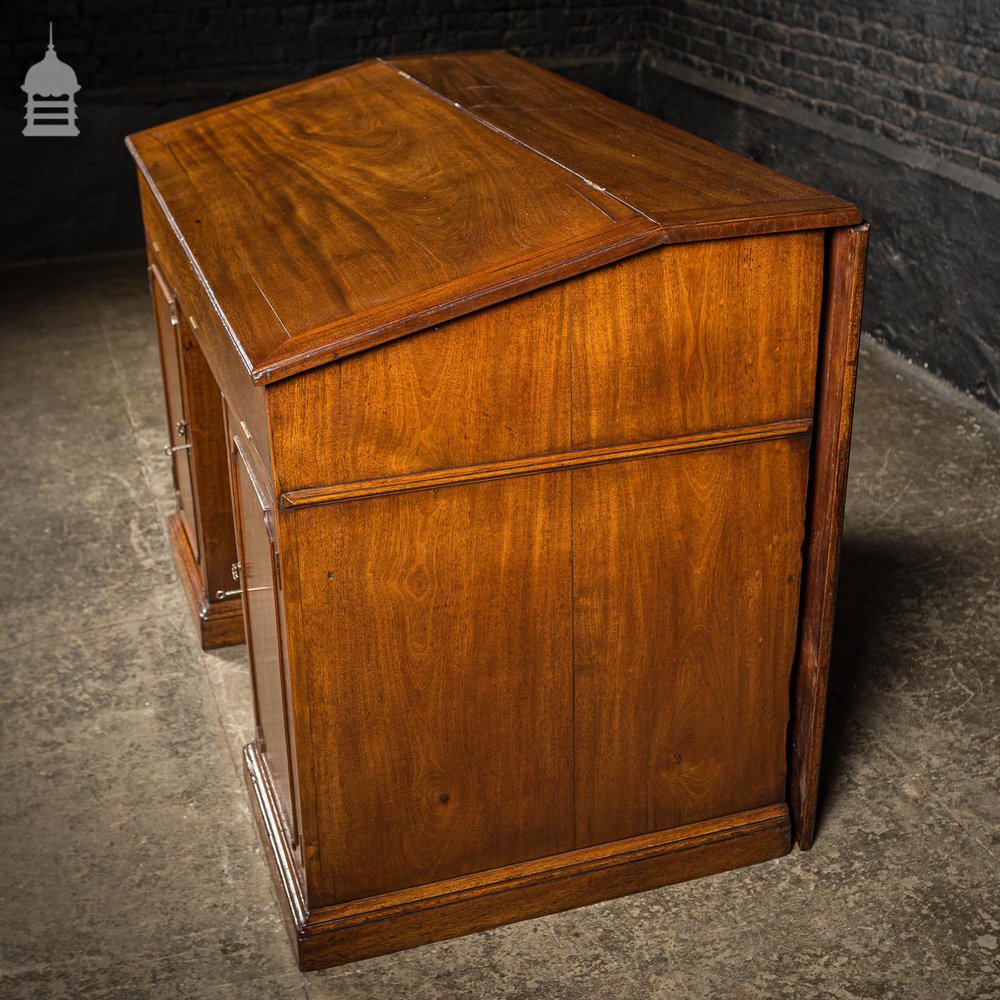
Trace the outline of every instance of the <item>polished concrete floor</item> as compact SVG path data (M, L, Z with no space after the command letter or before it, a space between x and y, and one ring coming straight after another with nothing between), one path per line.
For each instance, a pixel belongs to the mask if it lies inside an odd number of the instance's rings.
M760 866L322 973L301 975L293 963L240 780L238 754L252 727L243 647L206 655L197 648L162 526L170 503L157 358L142 261L125 257L2 271L0 396L4 433L0 614L2 725L0 736L0 997L493 998L963 998L1000 996L1000 426L996 417L869 342L863 348L844 553L822 818L815 849Z

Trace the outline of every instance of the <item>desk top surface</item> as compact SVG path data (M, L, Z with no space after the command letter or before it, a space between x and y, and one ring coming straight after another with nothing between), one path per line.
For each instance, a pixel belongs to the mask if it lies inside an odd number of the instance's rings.
M254 382L270 382L664 243L855 224L861 218L854 207L502 52L371 61L139 133L128 138L130 151L217 309Z

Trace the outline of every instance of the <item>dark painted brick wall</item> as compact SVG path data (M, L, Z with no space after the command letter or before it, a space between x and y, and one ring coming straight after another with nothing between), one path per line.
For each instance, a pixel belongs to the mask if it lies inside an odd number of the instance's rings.
M646 109L687 129L858 204L872 226L862 329L997 409L1000 403L1000 200L917 165L862 144L852 144L829 132L674 79L650 65L644 77Z
M652 5L649 40L661 56L681 62L705 74L802 105L832 119L935 154L965 167L1000 178L1000 4L995 0L880 0L876 2L795 2L791 0L670 0Z
M89 94L103 100L113 94L126 101L136 94L143 100L160 88L186 91L212 84L241 88L269 80L292 80L375 56L415 51L503 48L526 52L538 57L603 55L626 47L634 54L644 28L644 4L609 0L409 0L283 3L261 0L129 0L48 0L43 4L8 4L0 32L0 63L5 103L19 103L18 90L26 67L44 54L48 20L54 21L56 47L60 57L72 65Z
M996 408L1000 407L1000 4L997 0L812 0L661 0L651 5L639 100L644 109L810 183L856 202L873 224L864 329Z

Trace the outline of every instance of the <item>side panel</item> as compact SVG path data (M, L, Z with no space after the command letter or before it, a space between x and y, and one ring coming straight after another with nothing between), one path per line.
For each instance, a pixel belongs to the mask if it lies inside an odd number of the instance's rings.
M849 457L868 238L868 224L831 231L829 238L816 426L809 504L809 528L805 556L802 620L795 679L790 796L793 833L800 849L809 850L814 839L820 763L826 708L828 678Z
M570 349L565 330L567 285L558 285L496 306L269 387L276 466L282 491L344 481L353 481L415 471L451 468L565 450L570 447Z
M789 684L796 632L808 441L802 437L574 470L574 604L577 843L580 847L653 832L785 801Z
M325 905L553 854L573 847L573 782L570 485L569 474L553 474L367 499L286 512L282 517L287 556L285 595L291 657L306 676L313 777L317 791L318 869L309 874L311 906Z
M812 416L822 282L823 233L809 232L662 247L268 387L279 492L653 440Z

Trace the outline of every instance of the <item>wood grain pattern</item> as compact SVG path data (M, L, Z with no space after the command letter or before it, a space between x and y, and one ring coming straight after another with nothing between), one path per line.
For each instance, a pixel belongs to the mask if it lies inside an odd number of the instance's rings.
M562 851L573 846L572 682L569 478L563 473L288 512L281 515L286 563L285 596L291 658L310 667L297 696L309 704L319 837L317 870L308 872L313 907Z
M771 232L774 219L783 231L858 223L860 219L856 207L773 171L504 52L483 52L446 55L391 58L388 62L483 121L559 163L563 163L657 222L663 229L664 242Z
M563 243L496 268L487 273L482 272L412 296L404 302L391 303L315 328L284 343L254 368L254 382L268 384L333 360L375 347L456 317L464 315L658 245L660 237L644 218L617 224L614 230Z
M827 259L822 348L809 503L809 525L805 558L802 618L795 676L790 785L789 797L796 841L802 851L811 848L815 831L819 777L844 508L849 459L865 271L869 233L866 225L835 230L830 233Z
M651 440L811 417L822 286L823 234L812 232L660 248L443 325L272 386L269 395L279 495L337 484Z
M722 448L736 444L771 440L809 433L813 425L811 419L799 419L711 432L637 444L578 450L515 460L433 470L423 473L412 473L378 479L301 489L281 494L278 505L283 509L298 508L415 491L605 464L676 453Z
M563 450L570 446L570 378L565 285L558 285L513 300L317 370L307 376L280 381L268 389L279 492L416 471L464 466L479 461L496 461Z
M273 382L666 243L821 228L860 221L855 208L501 53L367 63L132 136L128 143L152 196L241 363L257 383Z
M301 965L337 964L777 856L812 839L866 242L856 209L500 53L368 63L149 130L132 139L166 358L169 399L191 426L190 527L175 515L169 526L193 608L218 574L209 566L224 525L216 461L229 467L258 731L244 758L253 808Z
M615 234L622 223L637 235L655 228L635 212L556 165L526 151L380 63L367 63L203 117L158 127L130 138L142 169L198 266L253 369L315 347L309 331L331 327L337 332L320 336L327 343L422 308L406 301L433 288L432 304L481 296L492 283L505 286L525 274L618 241ZM365 320L366 313L395 303L388 314Z
M244 771L254 815L277 886L288 930L302 969L318 969L337 965L662 886L780 857L790 849L788 810L783 804L594 848L569 851L563 854L357 901L308 910L284 830L277 820L273 790L264 763L252 743L244 753Z
M784 801L789 680L794 652L808 454L807 441L796 438L573 471L574 611L577 846L608 842Z
M573 446L582 449L811 416L822 283L823 237L820 231L673 246L644 254L567 283L567 320L572 346Z

